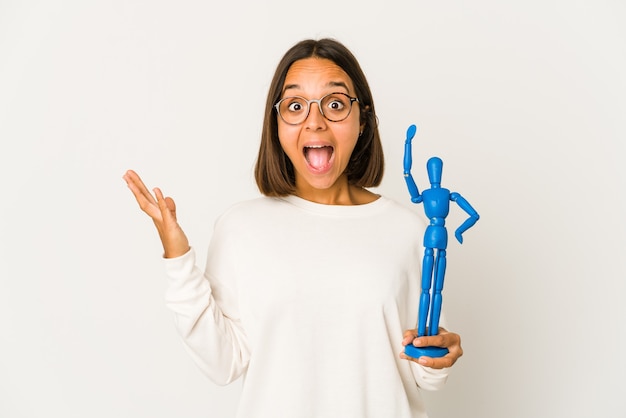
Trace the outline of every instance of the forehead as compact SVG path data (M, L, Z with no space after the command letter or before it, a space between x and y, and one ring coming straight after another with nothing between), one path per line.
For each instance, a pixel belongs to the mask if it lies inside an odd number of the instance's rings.
M283 90L293 89L300 90L330 89L344 86L351 95L353 92L353 85L352 81L346 72L331 60L320 58L308 58L296 61L290 66L286 75Z

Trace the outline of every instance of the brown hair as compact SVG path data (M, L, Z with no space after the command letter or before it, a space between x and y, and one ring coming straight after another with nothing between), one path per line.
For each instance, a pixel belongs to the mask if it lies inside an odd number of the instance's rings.
M318 40L302 40L289 49L278 64L268 92L260 147L255 168L255 177L259 190L266 196L283 196L291 194L295 191L295 175L293 165L281 147L278 136L277 116L274 105L280 99L287 72L293 63L299 60L314 57L331 60L345 71L352 81L360 104L361 123L364 127L345 172L349 183L361 187L374 187L379 185L382 179L384 170L384 158L372 96L367 80L356 58L343 44L333 39L326 38Z

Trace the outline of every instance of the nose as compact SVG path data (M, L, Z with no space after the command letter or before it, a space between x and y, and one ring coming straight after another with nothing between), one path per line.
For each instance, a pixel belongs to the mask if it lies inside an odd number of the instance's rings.
M321 112L321 106L319 101L313 101L309 103L309 112L305 121L305 124L308 130L309 129L315 130L322 129L326 126L326 121L324 117ZM317 107L315 110L313 107L314 103Z

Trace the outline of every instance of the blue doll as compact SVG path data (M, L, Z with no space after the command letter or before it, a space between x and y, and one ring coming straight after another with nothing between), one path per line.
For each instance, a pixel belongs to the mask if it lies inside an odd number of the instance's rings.
M437 157L430 158L427 163L427 170L431 188L424 190L421 195L410 171L412 164L412 149L411 142L416 133L417 129L415 125L411 125L407 131L405 143L404 162L404 177L413 203L423 203L425 214L431 221L424 234L424 246L425 250L423 261L417 333L421 336L438 334L445 272L446 266L446 252L448 236L445 224L445 219L449 213L450 201L454 201L470 216L455 232L455 236L462 245L463 239L462 234L476 223L479 218L478 214L467 201L460 194L441 187L441 181L443 161ZM445 348L435 347L423 347L419 348L410 344L405 347L405 354L416 359L421 356L442 357L449 351ZM427 317L430 321L427 328Z

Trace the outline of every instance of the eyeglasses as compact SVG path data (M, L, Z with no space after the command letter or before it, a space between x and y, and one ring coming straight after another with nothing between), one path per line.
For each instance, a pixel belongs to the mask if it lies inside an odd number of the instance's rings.
M286 97L277 102L274 106L282 120L289 125L297 125L303 123L308 117L312 103L317 103L319 110L323 117L332 122L337 122L345 120L350 114L353 102L359 102L358 98L354 98L344 93L337 92L328 94L317 100L308 100L302 97L296 96Z

